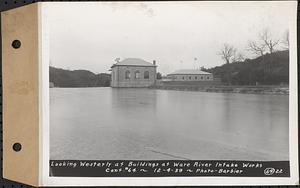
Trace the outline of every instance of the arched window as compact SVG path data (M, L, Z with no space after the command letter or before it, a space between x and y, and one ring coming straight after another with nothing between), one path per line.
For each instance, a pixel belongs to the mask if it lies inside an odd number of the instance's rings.
M135 71L135 79L141 78L140 77L140 72L139 71Z
M144 74L144 79L149 79L149 71L145 71Z
M125 79L130 79L130 71L128 69L125 73Z

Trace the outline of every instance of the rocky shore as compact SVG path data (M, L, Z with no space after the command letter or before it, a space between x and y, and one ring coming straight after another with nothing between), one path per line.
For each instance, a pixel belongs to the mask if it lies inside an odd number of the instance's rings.
M168 86L165 85L161 86L153 86L149 88L158 89L170 90L191 91L211 92L228 93L236 93L255 94L261 94L282 95L288 95L289 93L289 87L287 86L192 86L176 85L172 85Z

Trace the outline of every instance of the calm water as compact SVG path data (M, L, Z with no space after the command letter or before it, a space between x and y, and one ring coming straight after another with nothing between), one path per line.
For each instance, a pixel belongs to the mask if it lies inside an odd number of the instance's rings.
M172 160L181 159L200 160L209 159L248 160L288 160L288 96L220 93L162 90L140 89L85 88L51 88L50 93L50 158L55 160L62 159L84 159L105 160L126 159L155 160L161 159Z

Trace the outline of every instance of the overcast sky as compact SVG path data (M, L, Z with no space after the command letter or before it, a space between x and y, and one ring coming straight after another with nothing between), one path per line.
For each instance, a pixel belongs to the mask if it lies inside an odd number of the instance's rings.
M282 38L284 33L289 27L291 16L290 11L293 6L288 2L188 2L154 2L148 3L134 2L111 3L107 2L77 3L57 2L59 3L47 3L46 9L50 27L50 60L52 66L73 70L80 69L89 70L95 73L108 72L116 57L122 59L131 57L143 59L150 62L156 59L159 72L166 74L179 69L191 69L202 66L208 68L218 66L224 63L217 53L225 42L234 46L247 57L253 57L245 50L248 40L256 39L258 34L265 28L269 29L275 38Z

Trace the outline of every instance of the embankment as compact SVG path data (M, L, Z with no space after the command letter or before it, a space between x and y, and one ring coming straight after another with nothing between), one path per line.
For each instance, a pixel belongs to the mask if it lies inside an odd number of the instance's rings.
M264 94L283 95L287 95L289 94L289 90L288 86L226 86L222 85L206 86L202 86L182 85L155 85L157 86L152 86L149 88L158 89L170 90L191 91L211 92L230 93L235 93L256 94Z

